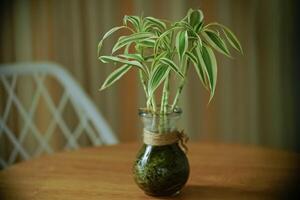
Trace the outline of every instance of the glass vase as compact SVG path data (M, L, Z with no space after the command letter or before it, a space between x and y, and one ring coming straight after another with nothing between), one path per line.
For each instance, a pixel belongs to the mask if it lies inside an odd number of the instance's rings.
M155 144L148 144L144 139L144 143L138 153L133 168L134 179L137 184L147 195L154 196L173 196L178 194L187 181L189 176L189 165L188 160L184 151L178 140L168 144L159 145ZM144 131L154 134L160 134L160 136L166 136L161 134L169 134L177 131L177 124L182 112L181 109L178 108L164 115L158 115L150 113L142 109L141 108L139 114L144 126Z

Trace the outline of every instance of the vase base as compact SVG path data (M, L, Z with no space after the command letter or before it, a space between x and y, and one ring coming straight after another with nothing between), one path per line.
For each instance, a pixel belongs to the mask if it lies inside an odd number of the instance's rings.
M173 193L167 194L169 193L163 194L155 193L151 193L145 192L146 195L156 197L174 197L179 195L181 191L179 190Z

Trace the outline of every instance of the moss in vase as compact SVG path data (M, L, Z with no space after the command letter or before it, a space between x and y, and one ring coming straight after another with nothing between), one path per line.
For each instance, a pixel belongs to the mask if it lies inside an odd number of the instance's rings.
M189 166L187 158L183 151L180 148L176 142L174 144L162 146L153 146L144 144L137 156L137 159L135 163L133 168L134 176L136 182L142 190L143 189L148 195L159 196L170 195L175 194L183 187L187 180L189 175Z

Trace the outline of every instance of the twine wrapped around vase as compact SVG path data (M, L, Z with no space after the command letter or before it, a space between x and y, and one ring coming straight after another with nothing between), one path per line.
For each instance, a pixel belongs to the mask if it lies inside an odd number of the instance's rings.
M168 133L157 133L149 131L145 129L144 128L143 140L145 144L156 146L160 146L172 144L177 142L184 153L186 153L188 152L188 148L186 144L187 143L189 139L187 135L183 132L185 131L175 131Z

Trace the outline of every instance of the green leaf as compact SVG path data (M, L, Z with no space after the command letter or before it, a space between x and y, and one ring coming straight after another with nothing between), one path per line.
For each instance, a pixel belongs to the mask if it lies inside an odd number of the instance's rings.
M125 15L123 19L123 21L124 25L128 26L128 23L129 21L137 32L141 30L141 19L137 16L129 16Z
M179 31L177 34L176 39L176 41L175 45L179 55L179 59L182 60L183 60L183 57L188 48L188 36L187 31Z
M154 92L158 87L164 80L167 76L170 70L170 68L166 65L157 65L152 74L148 83L148 90L149 96L152 96Z
M143 30L145 31L154 33L155 35L159 35L164 31L162 30L154 24L148 21L145 21L143 25L144 25Z
M187 57L188 55L189 60L190 60L195 64L197 65L198 64L197 57L192 53L188 51L186 53Z
M184 74L180 71L179 67L171 60L167 58L163 57L165 58L161 58L159 61L163 64L170 66L172 70L182 77L183 78L184 78Z
M219 35L213 31L209 30L206 29L203 33L202 31L203 38L204 37L208 43L209 44L216 50L225 55L229 57L231 57L228 49L226 44L225 43Z
M163 31L167 28L165 23L162 21L156 18L152 17L145 17L145 18L144 20L149 22L153 25L159 28L161 32L162 31ZM151 25L150 27L152 27Z
M117 31L124 28L127 29L129 28L125 26L117 26L119 27L115 27L111 29L107 32L105 33L103 37L100 41L98 45L98 53L97 51L98 57L100 52L100 51L102 47L103 41L107 38L112 34Z
M241 45L239 41L235 35L229 28L224 25L217 23L211 23L206 26L206 27L213 26L214 26L218 27L222 29L225 36L230 45L239 52L243 54L243 50Z
M225 35L227 40L233 48L234 48L239 52L242 54L243 54L243 50L241 45L239 41L235 35L234 35L232 31L230 31L227 27L223 26L223 31Z
M204 79L204 75L199 62L198 61L197 57L192 53L188 51L187 50L186 54L189 60L192 61L193 64L197 73L197 74L201 81L204 86L205 86Z
M186 22L185 21L181 21L177 23L174 23L178 25L176 26L183 28L183 29L187 29L187 32L190 38L194 39L197 38L200 46L201 44L202 46L202 41L200 37L196 31Z
M165 57L168 53L169 52L164 51L163 52L159 54L155 54L154 57L153 61L151 65L151 69L153 69L157 64L161 58Z
M206 69L205 64L203 60L201 52L199 47L195 49L194 49L192 53L191 52L187 52L188 57L193 63L198 76L204 87L208 90L209 90L209 81L207 81L208 73Z
M202 38L198 38L198 40L197 40L193 43L193 47L190 49L199 48L201 51L203 44L203 43L201 39Z
M167 30L159 36L155 43L154 50L154 54L158 54L157 53L160 46L161 40L162 40L171 33L177 29L182 29L182 27L175 27L177 26L173 27Z
M124 36L120 37L116 44L114 46L112 50L112 54L113 53L125 46L133 42L139 42L141 40L149 38L153 36L153 34L152 33L144 32L138 32L140 33L136 33L126 36Z
M133 60L128 60L121 58L113 56L100 56L99 59L104 63L111 63L109 62L118 63L126 64L130 65L135 66L142 70L148 75L148 72L147 71L141 63L137 61Z
M155 40L154 39L150 39L149 38L141 40L139 42L140 45L145 47L154 48L155 44Z
M215 56L211 48L205 45L203 45L202 52L202 57L206 68L208 73L208 76L210 84L210 98L209 102L210 102L214 95L215 90L216 86L217 78L217 64Z
M100 89L100 91L105 89L110 86L122 77L125 73L129 71L129 69L133 66L127 65L125 64L114 71L109 75L103 84Z
M192 26L195 31L197 27L200 28L198 27L202 24L203 20L203 17L204 19L202 11L200 9L196 10L194 10L190 9L188 12L188 23Z
M203 21L202 23L200 23L194 27L195 32L198 33L202 30L203 25Z
M145 56L144 58L145 62L148 62L153 63L154 59L154 55L152 54L153 55Z
M118 55L119 57L127 59L132 59L137 61L141 63L144 62L144 59L141 54L122 54Z

